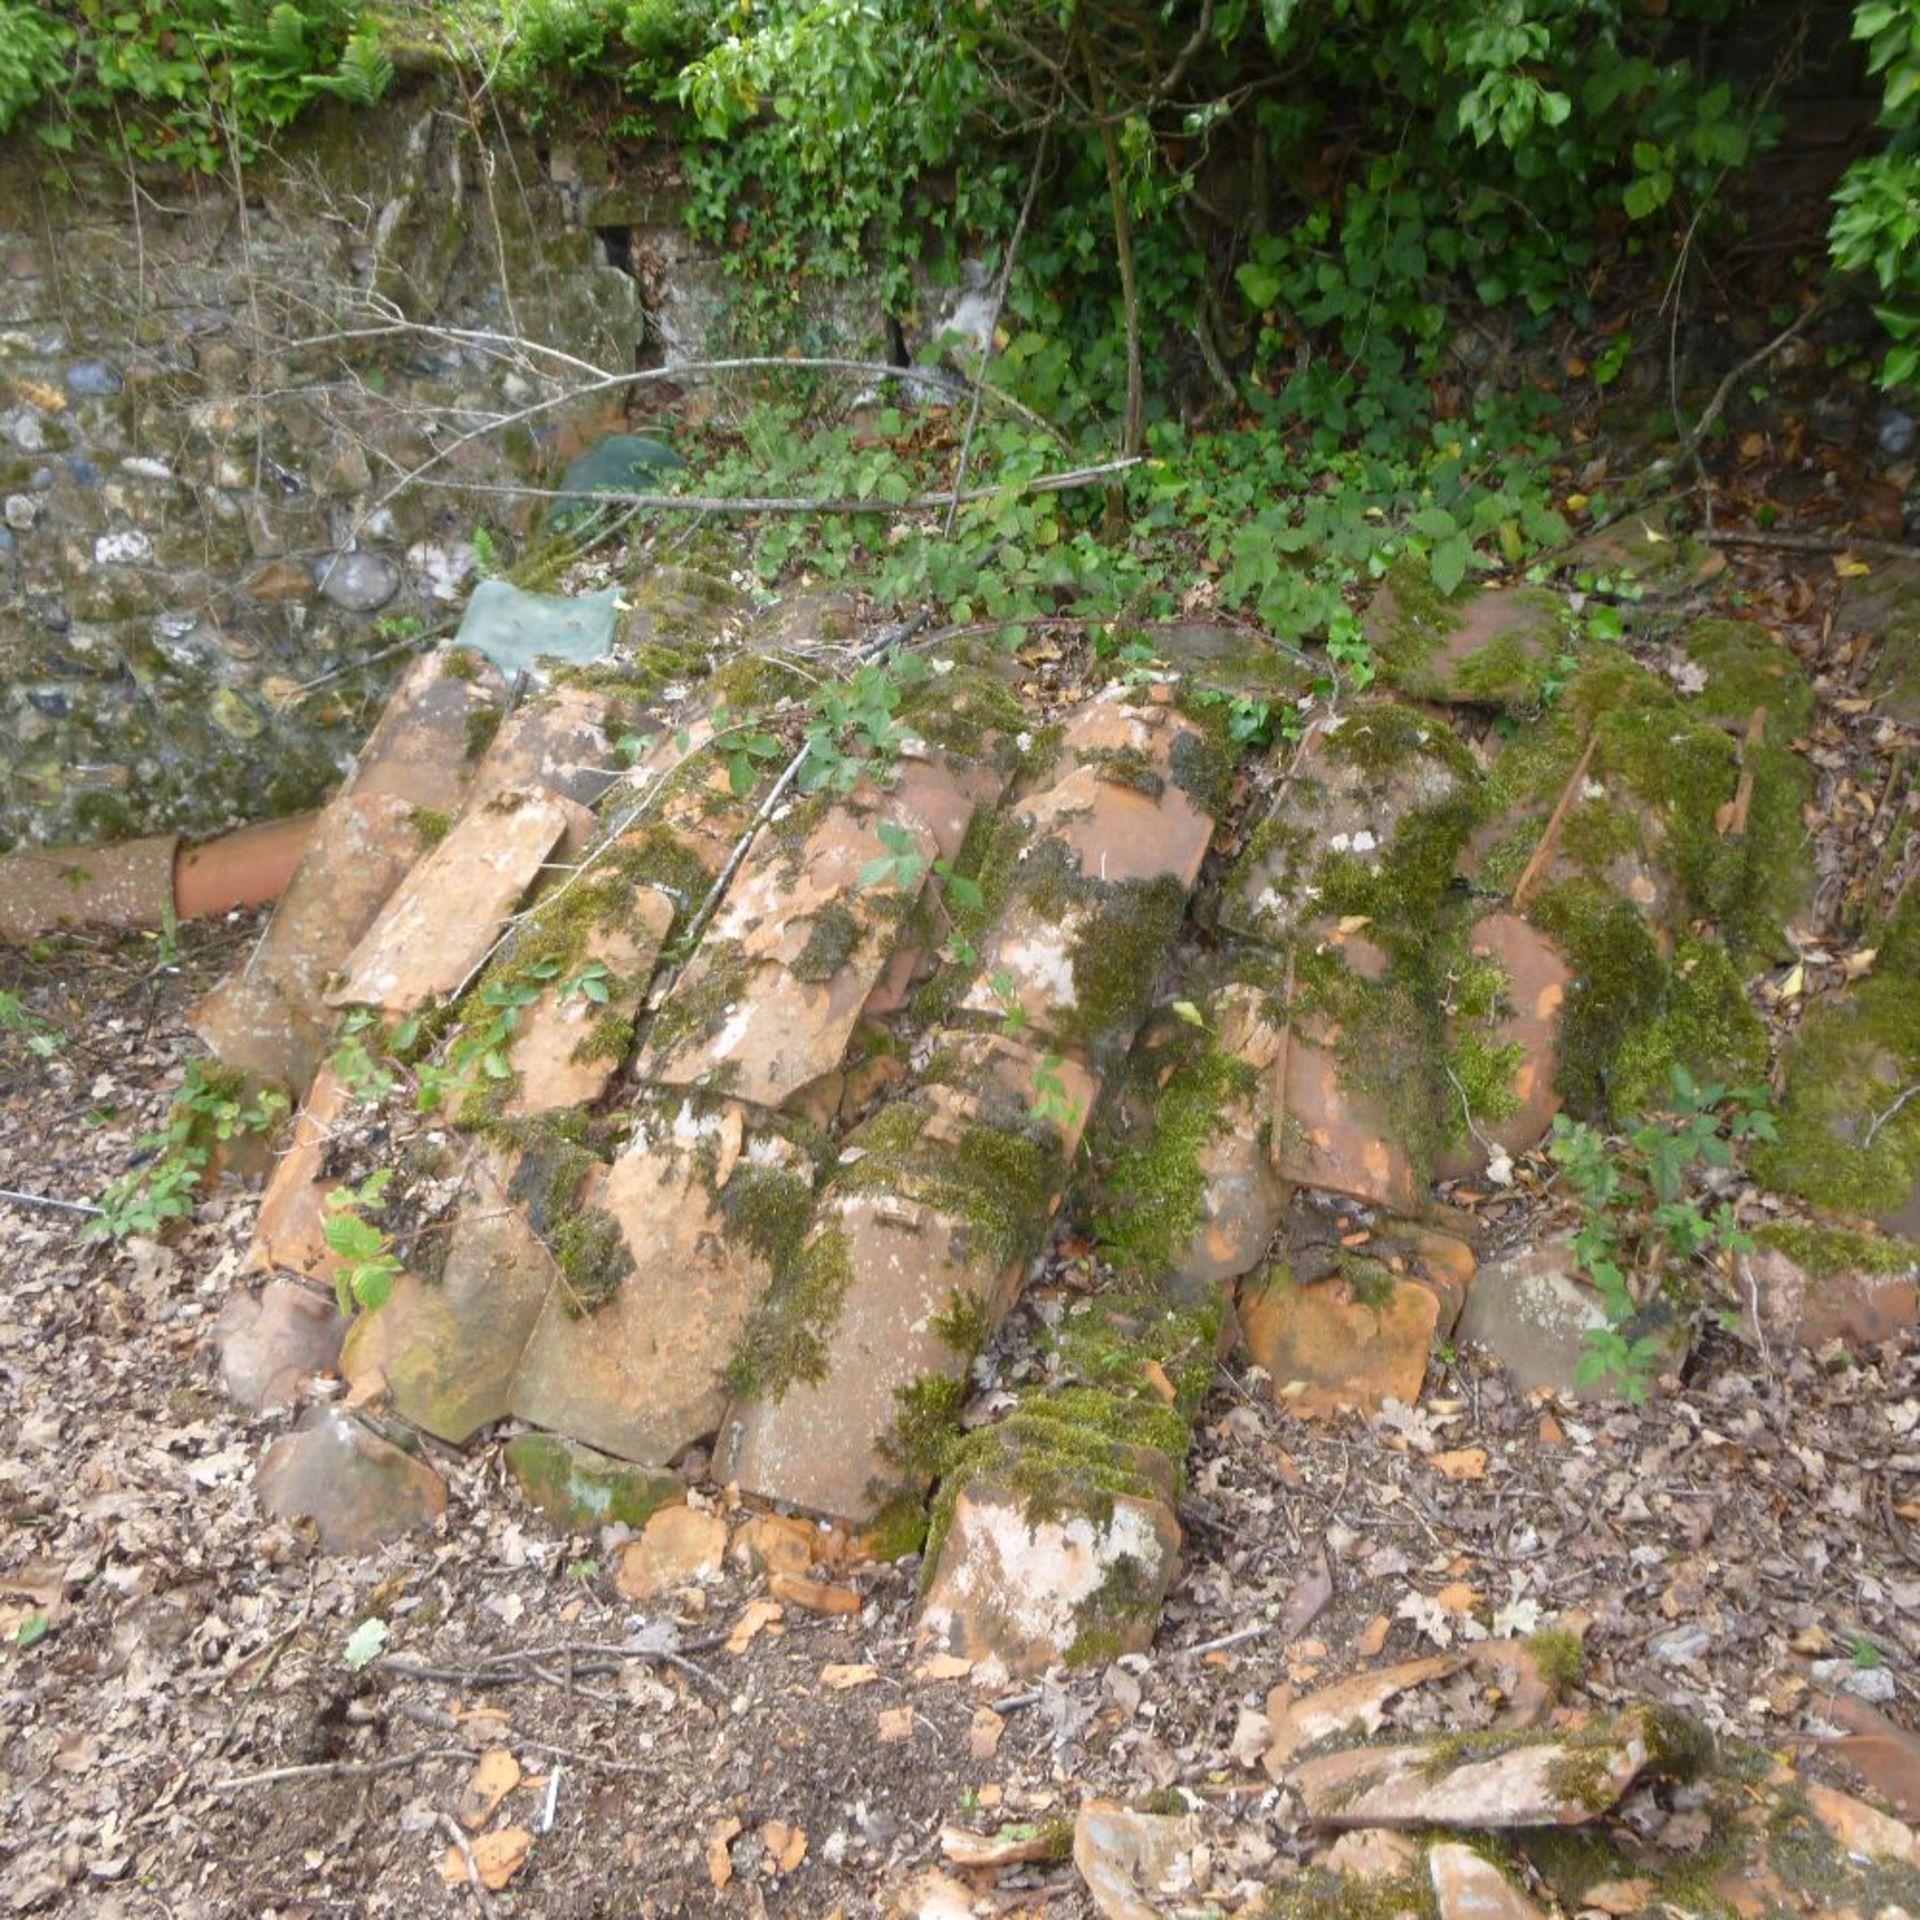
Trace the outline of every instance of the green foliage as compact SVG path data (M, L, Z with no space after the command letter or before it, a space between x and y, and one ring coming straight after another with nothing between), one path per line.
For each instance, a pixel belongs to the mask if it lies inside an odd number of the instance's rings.
M134 1150L146 1158L114 1181L99 1197L100 1215L89 1222L81 1237L92 1240L156 1235L189 1216L219 1147L242 1138L270 1133L288 1109L285 1096L273 1090L250 1093L241 1074L197 1060L189 1066L181 1091L172 1103L164 1128L137 1137Z
M682 0L520 0L502 8L492 30L479 40L483 55L492 56L495 87L531 127L588 112L603 134L622 139L644 139L657 128L655 109L677 91L680 71L705 45L708 8Z
M372 1616L360 1622L348 1637L342 1652L343 1661L350 1671L360 1672L385 1653L391 1638L390 1628L383 1618Z
M18 993L10 990L0 990L0 1034L15 1035L27 1052L39 1059L48 1059L66 1043L66 1037L62 1031L33 1012Z
M324 1244L341 1260L333 1279L340 1312L349 1316L356 1308L375 1309L386 1302L403 1268L384 1232L365 1217L365 1209L378 1209L394 1173L390 1167L378 1168L356 1185L343 1185L329 1193L323 1231Z
M1640 1404L1663 1343L1656 1333L1632 1333L1650 1299L1665 1284L1679 1285L1696 1262L1751 1249L1730 1202L1710 1202L1702 1176L1731 1166L1736 1145L1777 1137L1765 1087L1736 1088L1697 1083L1684 1067L1674 1067L1668 1107L1632 1122L1622 1137L1609 1137L1593 1126L1556 1115L1548 1149L1583 1216L1572 1246L1581 1270L1599 1292L1609 1325L1590 1332L1576 1383L1613 1382L1633 1404Z
M63 0L52 6L0 0L0 134L20 124L58 152L96 145L126 159L211 174L248 159L315 100L329 94L367 107L392 84L393 67L383 44L354 0L278 0Z
M1878 297L1875 310L1893 341L1881 371L1886 386L1911 385L1920 371L1920 12L1907 0L1860 0L1854 11L1853 36L1866 42L1869 73L1879 76L1883 90L1880 120L1888 135L1883 151L1853 162L1836 193L1830 240L1835 262L1844 270L1867 275Z

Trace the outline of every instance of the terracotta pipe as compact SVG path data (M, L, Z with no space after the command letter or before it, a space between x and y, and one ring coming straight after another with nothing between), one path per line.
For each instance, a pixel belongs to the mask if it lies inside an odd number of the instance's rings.
M307 815L243 828L202 843L184 847L176 835L158 835L97 849L35 848L0 857L0 941L25 942L72 926L128 930L161 926L170 914L182 921L262 906L278 900L310 839L317 816Z
M178 851L173 869L174 911L179 920L213 917L238 909L251 910L278 901L309 844L318 815L308 814L282 820L257 824Z

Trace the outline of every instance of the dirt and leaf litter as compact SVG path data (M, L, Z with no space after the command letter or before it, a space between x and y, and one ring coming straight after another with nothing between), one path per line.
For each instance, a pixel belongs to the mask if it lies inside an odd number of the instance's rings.
M1075 1813L1092 1798L1180 1824L1173 1893L1149 1911L1230 1911L1305 1857L1311 1842L1276 1753L1318 1691L1345 1682L1372 1689L1356 1716L1379 1739L1496 1738L1524 1676L1497 1663L1517 1640L1563 1691L1555 1711L1605 1715L1649 1699L1684 1707L1714 1734L1788 1752L1840 1732L1886 1783L1904 1757L1920 1605L1920 1360L1908 1335L1871 1354L1776 1352L1767 1368L1732 1338L1711 1339L1686 1383L1641 1409L1547 1406L1465 1357L1371 1423L1302 1424L1223 1368L1190 1464L1188 1569L1153 1652L1020 1688L914 1645L911 1566L797 1564L792 1533L714 1506L740 1552L698 1567L643 1607L618 1591L621 1538L548 1536L504 1483L493 1451L436 1455L454 1490L445 1530L356 1563L329 1560L252 1509L245 1472L260 1429L227 1410L204 1349L250 1225L245 1194L218 1192L174 1246L79 1247L66 1223L39 1211L5 1211L4 1380L6 1896L15 1911L141 1913L160 1888L174 1913L456 1911L485 1897L498 1911L879 1913L940 1880L989 1912L1094 1913L1073 1855ZM176 972L154 970L150 945L86 954L96 1014L90 1048L5 1071L0 1185L75 1199L99 1190L159 1110L187 1052L179 1009L226 955L189 934ZM1076 1299L1089 1273L1066 1262L1042 1278L1032 1312ZM55 1007L54 968L11 960L23 992ZM1414 1662L1429 1676L1413 1686L1354 1678ZM805 1606L823 1590L852 1595L857 1614ZM1017 1328L993 1364L1018 1372Z

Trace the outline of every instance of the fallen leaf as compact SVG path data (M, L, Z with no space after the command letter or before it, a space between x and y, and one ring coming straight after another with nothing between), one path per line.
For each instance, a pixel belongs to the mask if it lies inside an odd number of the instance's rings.
M469 1844L474 1866L482 1884L489 1892L501 1891L525 1867L534 1840L531 1830L514 1826L483 1834ZM458 1847L449 1846L441 1858L439 1869L443 1881L450 1886L470 1885L470 1878L466 1858Z
M939 1653L931 1656L914 1669L913 1678L923 1682L941 1682L962 1679L971 1674L974 1663L965 1657L949 1653Z
M784 1617L784 1610L777 1602L761 1599L750 1602L743 1610L726 1642L726 1651L735 1655L742 1654L761 1631Z
M1391 1631L1391 1622L1386 1614L1377 1614L1370 1619L1357 1638L1356 1649L1362 1659L1371 1659L1377 1657L1383 1649Z
M1484 1448L1470 1447L1437 1453L1431 1457L1433 1466L1449 1481L1478 1481L1485 1476L1489 1456Z
M878 1737L883 1744L893 1744L909 1739L912 1735L914 1720L914 1711L910 1706L882 1710L878 1716Z
M989 1762L994 1758L1004 1730L1004 1718L992 1708L982 1705L975 1710L970 1724L968 1738L969 1752L972 1760L983 1764Z
M760 1831L760 1837L777 1871L782 1874L791 1874L804 1860L808 1847L807 1835L803 1828L775 1818L765 1823Z
M1538 1439L1542 1445L1557 1447L1567 1444L1567 1437L1564 1427L1551 1412L1542 1412L1538 1424Z
M1170 1407L1177 1400L1177 1390L1158 1361L1149 1358L1143 1363L1142 1372L1148 1386Z
M880 1677L877 1669L869 1665L857 1664L830 1663L822 1667L819 1677L822 1685L830 1691L846 1691L872 1683Z
M508 1748L496 1746L488 1749L481 1755L461 1792L457 1814L460 1824L471 1833L476 1833L490 1822L504 1799L521 1781L522 1769L517 1759Z
M1455 1581L1441 1588L1434 1598L1436 1605L1455 1615L1470 1615L1479 1603L1480 1593L1466 1582Z
M1796 963L1781 982L1778 989L1778 996L1782 999L1791 999L1799 996L1803 989L1805 980L1805 970L1803 965Z
M731 1843L743 1830L742 1822L737 1818L729 1817L718 1824L709 1835L705 1851L705 1861L710 1880L716 1890L723 1889L732 1881L733 1865L730 1851Z
M1313 1557L1289 1594L1283 1610L1280 1630L1284 1638L1294 1638L1316 1619L1332 1599L1333 1589L1331 1572L1323 1540L1316 1546Z
M778 1572L769 1578L769 1589L772 1594L809 1612L824 1615L856 1615L863 1605L860 1596L851 1589L814 1581L790 1573Z

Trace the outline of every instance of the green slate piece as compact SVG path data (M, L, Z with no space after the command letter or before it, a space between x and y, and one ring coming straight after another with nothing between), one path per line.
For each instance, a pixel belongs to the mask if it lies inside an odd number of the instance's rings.
M544 661L583 666L603 659L613 647L619 590L611 588L577 598L528 592L502 580L489 578L475 587L454 644L476 651L494 664L510 685L523 670L537 680L542 677L535 663Z
M673 450L657 440L634 434L616 434L603 437L569 463L547 515L547 525L553 529L583 510L583 502L573 496L658 490L663 475L684 468L687 463Z

